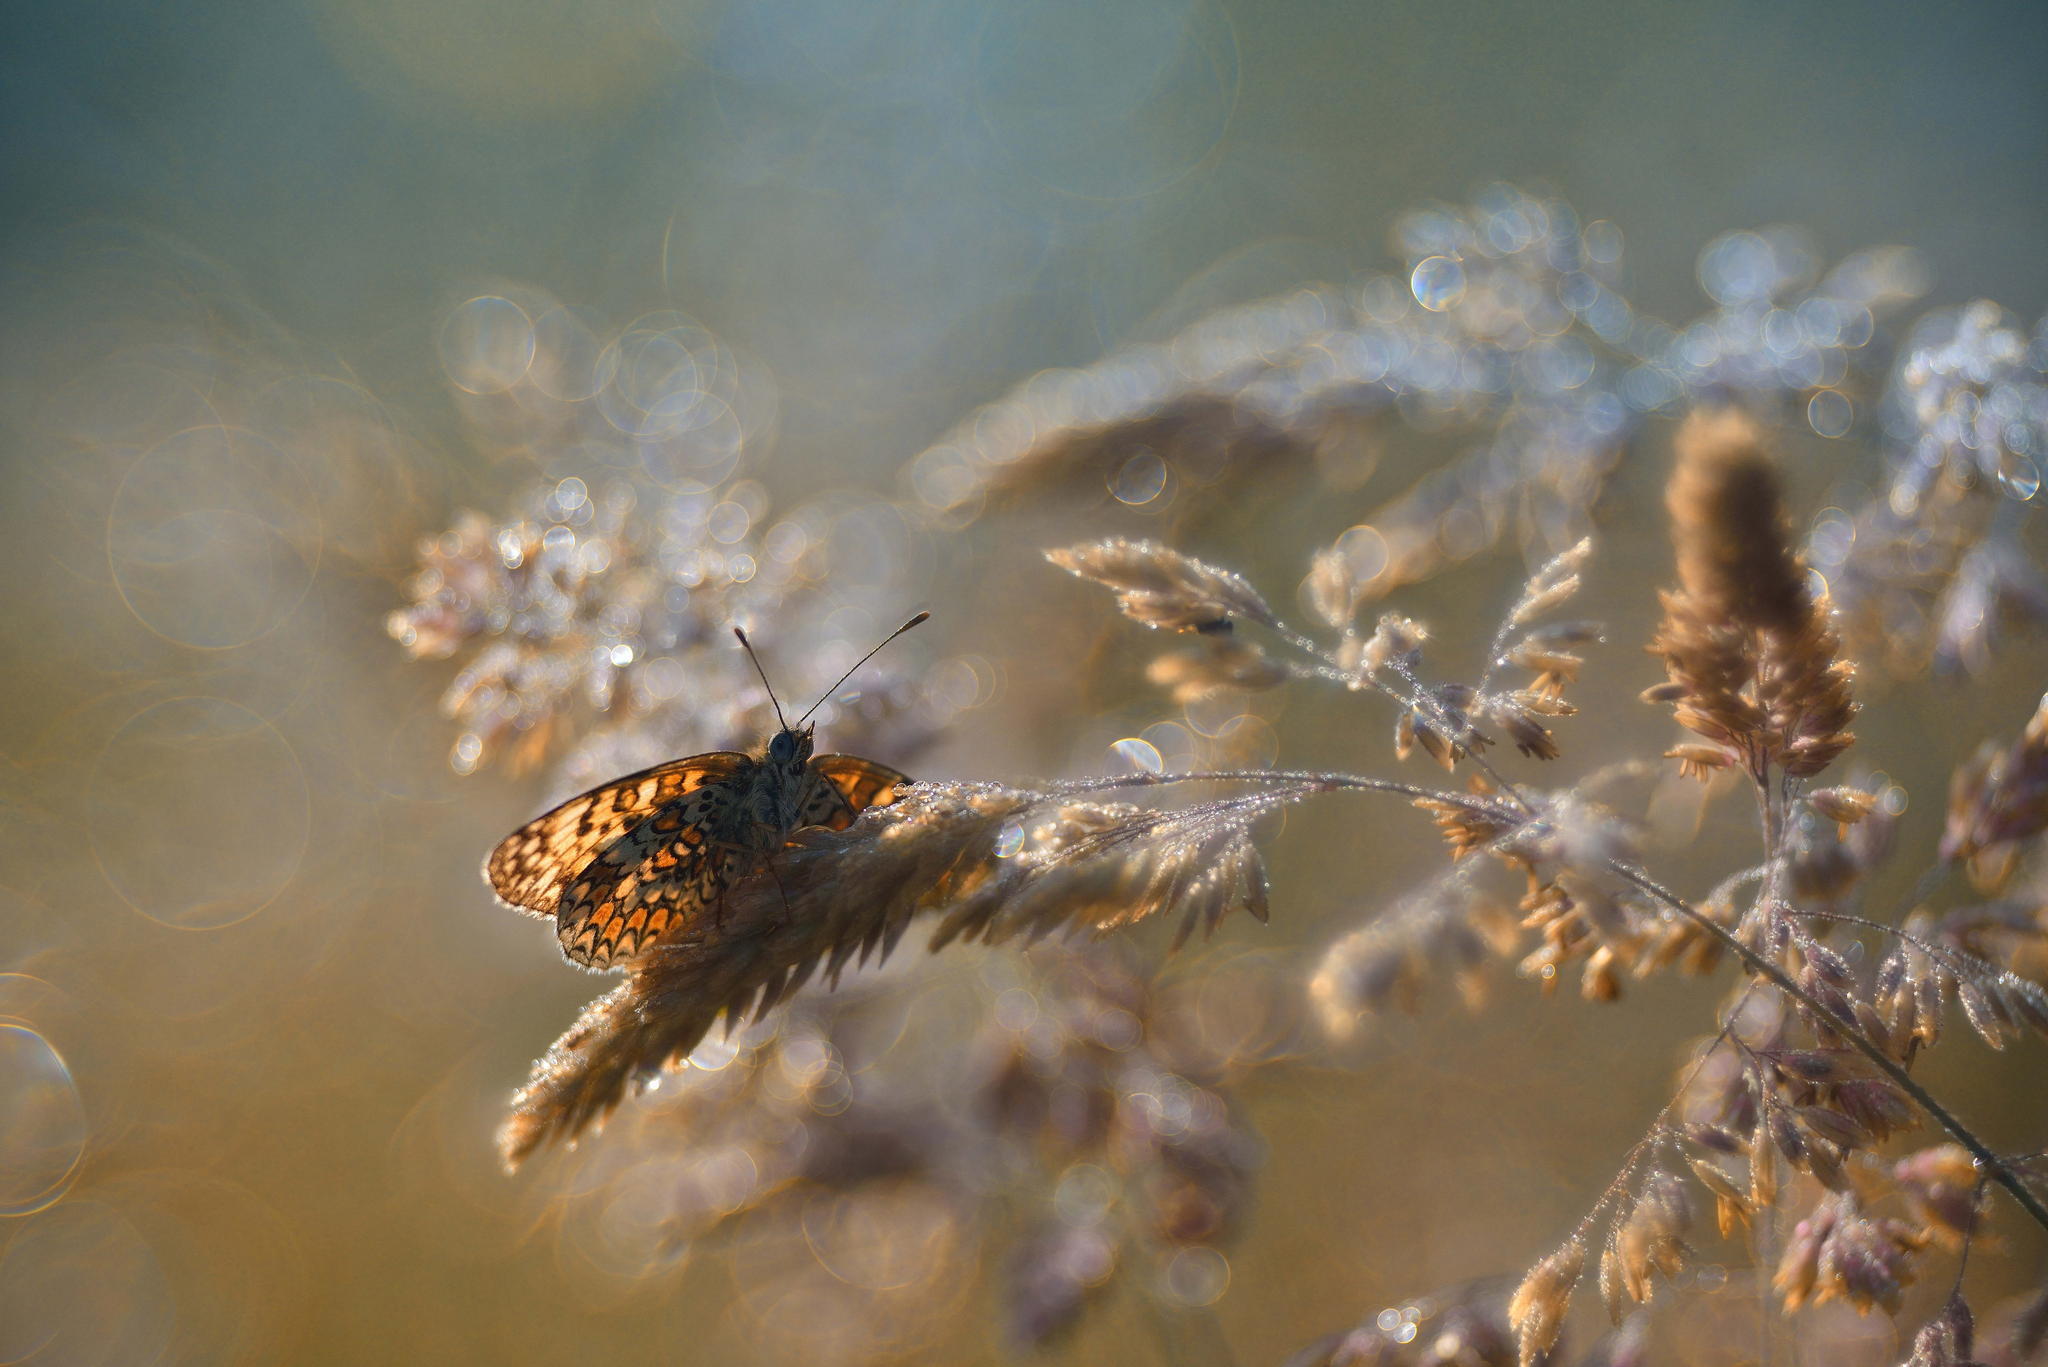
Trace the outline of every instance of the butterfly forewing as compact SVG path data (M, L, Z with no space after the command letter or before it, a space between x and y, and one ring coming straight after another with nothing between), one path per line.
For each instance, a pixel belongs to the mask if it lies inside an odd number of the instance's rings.
M864 808L893 801L895 786L908 781L905 775L888 767L855 756L840 754L814 756L799 802L797 825L845 829Z
M745 786L747 769L732 778L703 786L668 804L606 847L564 886L556 912L558 937L565 954L575 962L601 968L632 959L647 944L696 912L718 906L731 882L746 871L739 839L741 832L740 790Z
M738 752L714 752L670 762L620 778L567 801L506 837L492 852L483 871L497 895L509 904L540 915L556 914L564 886L602 851L665 806L705 786L727 781L751 762Z

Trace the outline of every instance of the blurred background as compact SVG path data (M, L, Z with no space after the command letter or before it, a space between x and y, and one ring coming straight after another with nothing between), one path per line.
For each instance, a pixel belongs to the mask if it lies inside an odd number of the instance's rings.
M723 628L753 623L784 697L806 701L914 607L935 617L821 713L822 740L916 772L981 779L1075 775L1193 754L1393 772L1388 717L1353 698L1292 693L1183 712L1143 682L1150 642L1041 561L1041 549L1112 531L1161 536L1247 571L1286 606L1309 557L1496 424L1523 382L1391 381L1370 438L1284 448L1248 482L1178 445L1033 463L1061 432L1158 407L1148 350L1222 309L1382 271L1385 325L1454 314L1467 284L1418 267L1583 243L1587 327L1656 374L1630 316L1685 320L1788 288L1862 247L1898 243L1877 285L1822 289L1839 320L1905 295L1890 342L1832 327L1814 370L1748 385L1785 400L1800 517L1880 492L1889 466L1872 401L1913 318L1989 297L2028 325L2048 301L2048 16L2037 5L1271 4L1138 0L1003 6L956 0L296 0L268 5L24 4L0 15L0 490L7 541L0 786L0 1362L1001 1362L1021 1353L996 1272L1039 1199L898 1182L881 1208L786 1201L698 1238L673 1226L680 1185L714 1214L819 1178L730 1139L710 1177L689 1130L642 1106L579 1152L501 1174L491 1136L528 1063L605 984L562 963L547 928L495 905L475 872L491 843L553 799L633 766L752 738L766 713ZM1419 1019L1247 1079L1238 1094L1258 1182L1226 1242L1155 1270L1167 1298L1207 1316L1190 1341L1126 1287L1043 1350L1055 1360L1269 1361L1449 1281L1517 1273L1569 1229L1666 1096L1680 1049L1709 1022L1714 987L1663 981L1599 1009L1507 982L1489 1014L1465 1016L1448 991ZM1571 771L1668 744L1668 723L1630 699L1656 676L1639 651L1668 554L1653 514L1681 380L1655 391L1613 388L1570 428L1614 470L1590 515L1604 542L1580 610L1611 625L1578 702L1609 717L1560 726ZM1223 962L1261 1002L1293 995L1317 953L1441 859L1421 819L1392 807L1306 810L1272 840L1273 925L1234 924L1175 971ZM1985 629L1949 677L1872 678L1857 754L1925 808L1896 871L1904 889L1932 851L1947 768L1981 738L2016 731L2042 688L2039 633ZM1544 537L1588 512L1567 498L1556 528L1487 526L1388 603L1433 624L1451 669L1472 666ZM1030 999L1005 951L974 951L882 1013L901 1067L950 1057L961 1028ZM2035 1044L1993 1070L1964 1042L1937 1075L2000 1142L2037 1149L2048 1113ZM1220 328L1210 379L1298 344L1286 308ZM1991 1301L2024 1285L2026 1238L1982 1275ZM1144 361L1067 386L1035 377L1119 355ZM1882 1361L1888 1328L1849 1317L1849 1337ZM2018 465L1991 472L2019 507L2039 488ZM1724 854L1752 838L1731 806Z

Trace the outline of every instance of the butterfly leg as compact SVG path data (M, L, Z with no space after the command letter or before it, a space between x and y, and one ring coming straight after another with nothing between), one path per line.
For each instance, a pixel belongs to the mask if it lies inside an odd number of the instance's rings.
M849 825L858 818L860 813L852 804L845 794L836 783L827 782L825 786L836 801L837 806L845 811Z
M754 864L756 869L765 860L759 850L747 844L731 841L712 841L709 846L721 856L721 865L729 861L742 861ZM728 891L746 875L738 875L730 878L720 876L714 896L708 897L715 930L723 932L723 906ZM787 900L785 893L784 902L786 908Z
M792 917L786 890L775 867L771 858L763 861L777 887L782 902L783 918L779 926L788 924Z
M753 872L757 873L765 869L777 887L783 910L783 920L778 925L787 923L790 918L790 907L787 892L774 865L772 857L752 847L734 844L726 847L732 855L753 860L754 864ZM714 927L722 930L722 909L724 897L722 891L713 908Z

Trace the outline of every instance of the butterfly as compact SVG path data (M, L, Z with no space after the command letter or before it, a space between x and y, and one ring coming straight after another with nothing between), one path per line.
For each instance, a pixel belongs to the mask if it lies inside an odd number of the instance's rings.
M929 617L920 612L855 664L795 725L787 723L769 685L780 728L757 753L719 751L678 759L612 780L558 806L504 838L489 855L482 872L498 897L519 910L554 918L560 947L571 961L595 969L629 965L665 934L708 915L718 924L725 896L741 880L767 866L798 829L814 825L843 830L865 808L890 802L906 776L887 766L846 754L813 755L814 730L807 718L874 653ZM767 685L767 677L743 631L734 630Z

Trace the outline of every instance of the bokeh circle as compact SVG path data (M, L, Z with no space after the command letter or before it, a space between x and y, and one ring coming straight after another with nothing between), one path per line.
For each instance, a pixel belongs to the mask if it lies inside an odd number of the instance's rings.
M183 697L149 706L124 723L107 742L88 779L89 841L109 882L138 913L172 928L210 930L236 924L262 911L297 874L309 844L311 795L297 754L275 727L241 704L210 697Z
M0 1019L0 1216L22 1216L44 1209L59 1199L74 1179L90 1133L84 1107L66 1062L44 1036L24 1023Z
M123 600L144 626L177 643L211 650L240 646L268 634L300 607L317 572L322 552L322 521L318 496L299 465L265 437L240 428L208 426L187 429L157 444L135 462L117 488L108 517L106 542L110 570Z

